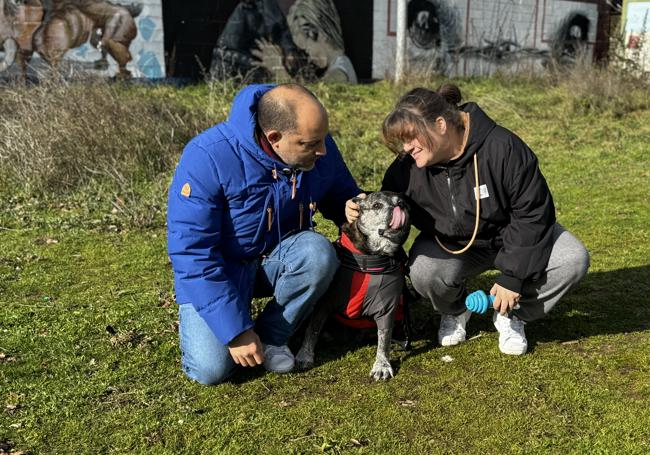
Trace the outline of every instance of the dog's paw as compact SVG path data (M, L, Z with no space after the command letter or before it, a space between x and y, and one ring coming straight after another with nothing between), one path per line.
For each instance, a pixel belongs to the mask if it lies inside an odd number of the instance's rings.
M314 365L314 354L312 353L306 352L301 349L295 357L295 363L296 367L300 370L304 370L311 369Z
M394 373L392 368L390 364L387 360L380 359L376 360L370 373L370 376L376 381L383 380L385 381L389 379L394 377Z

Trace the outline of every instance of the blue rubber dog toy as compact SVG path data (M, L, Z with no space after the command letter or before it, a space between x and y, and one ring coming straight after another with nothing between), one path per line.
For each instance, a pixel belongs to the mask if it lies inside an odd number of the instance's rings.
M495 300L495 296L491 295L487 295L484 291L478 290L468 295L465 301L466 308L473 312L481 314L485 314L489 306L491 306Z

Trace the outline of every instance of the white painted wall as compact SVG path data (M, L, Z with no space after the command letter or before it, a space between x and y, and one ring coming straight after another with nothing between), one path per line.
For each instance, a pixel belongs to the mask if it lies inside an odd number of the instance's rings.
M432 71L452 76L489 75L496 71L509 72L532 70L541 70L550 52L550 47L563 21L573 14L582 14L590 21L587 51L591 55L596 37L598 14L597 4L578 1L548 0L428 0L446 11L446 17L452 19L455 38L447 32L447 42L456 42L456 47L463 50L460 56L438 49L424 50L416 47L409 37L408 44L412 71ZM394 67L395 35L396 0L375 0L374 5L373 55L372 77L380 79L393 76ZM486 58L490 44L498 41L517 43L499 59Z

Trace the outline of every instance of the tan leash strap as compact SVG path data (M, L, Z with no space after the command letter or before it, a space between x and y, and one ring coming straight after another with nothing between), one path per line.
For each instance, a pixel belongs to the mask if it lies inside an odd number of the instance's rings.
M474 166L475 186L474 190L476 201L476 212L475 225L473 233L471 238L468 244L463 248L459 250L451 250L445 247L438 238L437 236L434 236L437 243L445 252L456 255L461 254L467 251L471 246L475 240L477 235L479 226L480 218L480 200L479 177L477 161L477 155L475 152L474 157Z

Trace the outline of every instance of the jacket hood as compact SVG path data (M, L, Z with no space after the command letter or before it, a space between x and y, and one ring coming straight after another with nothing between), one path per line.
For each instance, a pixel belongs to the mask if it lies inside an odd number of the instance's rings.
M470 130L468 140L463 155L455 161L451 161L448 165L463 165L470 161L479 148L481 147L492 130L496 127L496 123L474 102L470 102L460 106L461 110L469 114L470 118Z
M255 131L257 124L257 109L258 103L261 97L275 86L271 84L255 84L247 86L238 92L233 101L230 113L226 123L239 142L251 153L265 161L270 162L275 161L265 153L255 139Z

